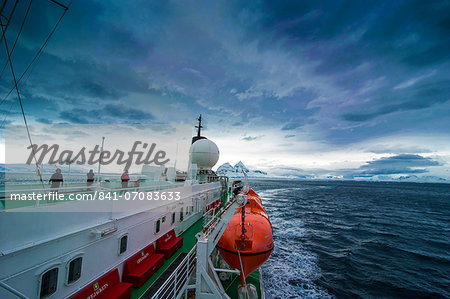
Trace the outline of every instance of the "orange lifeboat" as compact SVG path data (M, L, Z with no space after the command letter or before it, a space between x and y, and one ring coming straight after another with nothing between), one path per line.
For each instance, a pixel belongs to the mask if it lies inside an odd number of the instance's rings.
M274 247L273 242L272 227L267 214L258 195L254 190L250 189L247 194L247 202L245 206L237 209L237 213L232 217L224 233L218 242L217 246L223 259L232 267L241 271L241 281L243 286L246 277L263 264L269 257Z

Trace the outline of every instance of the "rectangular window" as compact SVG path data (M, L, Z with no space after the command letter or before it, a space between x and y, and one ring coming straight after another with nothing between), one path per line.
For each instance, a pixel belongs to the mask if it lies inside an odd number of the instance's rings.
M171 224L174 224L176 219L176 214L174 211L172 214L172 219Z
M162 223L164 223L166 221L166 217L165 215L162 219Z
M160 229L160 226L161 222L162 221L158 220L156 222L156 228L155 233L159 233Z
M67 283L69 284L76 281L80 278L81 274L82 262L82 257L78 257L70 262L69 267L68 279Z
M127 244L128 236L126 235L122 237L121 236L120 243L119 254L120 254L124 253L127 249Z
M183 221L184 216L183 212L183 208L181 208L180 213L180 221Z
M42 276L41 283L40 298L45 298L56 292L57 288L58 274L58 268L54 268L50 270L49 270L44 274Z

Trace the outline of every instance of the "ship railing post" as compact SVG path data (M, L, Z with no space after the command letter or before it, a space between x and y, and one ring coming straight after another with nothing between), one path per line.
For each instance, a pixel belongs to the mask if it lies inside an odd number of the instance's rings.
M174 280L174 284L173 293L174 291L173 295L173 298L176 298L177 284L178 272L175 272Z
M186 268L186 278L187 282L186 283L190 282L189 281L189 268L191 259L191 255L192 254L188 253L188 258L186 262L187 263Z
M13 288L7 284L2 281L0 281L0 287L1 287L18 297L21 298L26 299L30 298L28 297L17 290Z

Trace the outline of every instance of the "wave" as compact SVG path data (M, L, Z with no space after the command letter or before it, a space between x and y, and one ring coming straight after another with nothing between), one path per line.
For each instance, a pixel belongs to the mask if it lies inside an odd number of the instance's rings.
M298 297L307 298L333 298L325 289L313 283L320 275L320 269L317 265L317 256L304 248L297 240L305 237L306 233L303 222L299 221L292 221L284 211L282 217L275 206L265 204L266 210L271 216L271 220L274 233L274 250L270 258L262 267L263 279L266 298L294 298ZM275 189L258 192L263 201L269 202L275 198L280 204L279 197L294 190L299 190L302 188L291 188L287 189Z
M263 278L267 298L368 298L411 298L450 298L450 293L448 289L450 262L450 239L448 235L450 228L450 185L405 186L393 183L389 185L327 182L300 182L272 181L270 182L256 182L252 185L260 195L273 224L275 248L272 255L262 268Z

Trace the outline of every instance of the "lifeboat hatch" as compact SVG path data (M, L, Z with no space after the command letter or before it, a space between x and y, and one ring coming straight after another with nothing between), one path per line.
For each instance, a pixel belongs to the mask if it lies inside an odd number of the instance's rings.
M253 242L252 240L244 239L244 246L245 250L251 250L252 248ZM242 247L242 239L235 239L235 244L240 251Z

